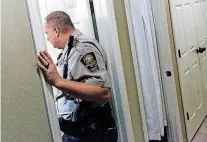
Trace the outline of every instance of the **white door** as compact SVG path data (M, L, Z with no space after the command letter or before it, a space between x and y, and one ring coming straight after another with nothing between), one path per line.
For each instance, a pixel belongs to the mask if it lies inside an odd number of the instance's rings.
M206 106L206 114L207 112L207 0L205 0L200 2L200 9L198 6L196 12L200 12L200 17L196 17L197 22L199 22L198 27L196 27L200 30L197 30L198 40L197 40L199 47L200 48L202 53L199 54L199 58L200 62L202 75L203 87L203 93Z
M201 13L206 10L206 0L170 0L173 28L175 42L175 46L177 53L177 60L178 64L180 81L182 97L187 133L189 142L191 140L198 129L204 118L206 114L205 108L204 93L204 86L203 82L204 74L202 74L201 68L206 72L206 56L206 51L202 53L197 53L199 47L204 47L206 43L206 39L207 35L204 29L206 30L206 23L203 22L206 21L206 14Z

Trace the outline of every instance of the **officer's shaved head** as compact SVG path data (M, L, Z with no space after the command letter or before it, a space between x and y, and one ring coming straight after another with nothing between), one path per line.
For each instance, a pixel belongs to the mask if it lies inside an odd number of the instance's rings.
M68 30L72 28L73 30L74 28L74 26L68 14L62 11L55 11L51 13L46 17L46 19L45 20L47 25L51 27L56 27L60 29L60 31L64 33L70 31Z

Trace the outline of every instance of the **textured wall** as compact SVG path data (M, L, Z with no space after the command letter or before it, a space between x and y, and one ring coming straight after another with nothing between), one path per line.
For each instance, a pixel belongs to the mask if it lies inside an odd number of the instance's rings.
M133 64L132 55L131 50L129 37L128 32L128 27L126 17L124 4L124 0L114 0L115 12L117 23L118 33L120 44L122 60L123 65L124 69L125 80L127 89L127 95L128 95L130 111L132 120L133 128L135 139L136 142L144 142L144 137L142 124L141 120L141 116L139 102L138 94L136 84L134 69Z
M36 60L32 38L30 29L25 0L2 0L2 96L1 100L2 108L2 115L1 119L2 125L2 142L52 142L52 139L44 101L43 93L41 85L39 76L37 75L36 68L35 64Z

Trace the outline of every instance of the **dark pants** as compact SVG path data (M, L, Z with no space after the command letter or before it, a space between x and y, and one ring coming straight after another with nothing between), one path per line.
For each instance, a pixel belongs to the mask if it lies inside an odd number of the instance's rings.
M113 135L114 136L104 135L106 136L101 135L103 136L98 135L100 134L94 133L94 135L87 136L84 138L78 138L70 136L69 136L65 134L62 136L62 141L65 142L117 142L117 136Z
M111 109L109 103L104 103L106 104L96 106L94 103L86 102L87 101L82 101L76 111L74 111L74 116L78 116L76 117L80 119L79 120L74 122L70 120L66 120L60 116L59 120L60 128L62 132L64 132L63 138L63 142L117 142L117 131L113 117L111 113Z
M62 136L62 141L65 142L80 142L80 139L78 138L72 137L65 134Z

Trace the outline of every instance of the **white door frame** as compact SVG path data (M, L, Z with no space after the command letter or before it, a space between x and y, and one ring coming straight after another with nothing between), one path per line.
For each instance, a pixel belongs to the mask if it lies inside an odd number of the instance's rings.
M143 130L145 142L148 142L149 140L147 128L147 124L145 114L143 95L141 85L141 81L139 71L139 64L137 58L138 60L138 55L137 55L135 42L134 31L132 22L132 18L130 10L130 6L129 1L131 0L124 0L126 12L127 21L128 25L129 36L130 40L131 49L133 61L133 66L134 66L137 88L139 101L140 107L141 116L143 128ZM144 36L144 33L139 33L143 36Z
M37 0L26 0L27 7L29 16L31 29L33 38L33 40L35 47L36 54L38 54L40 50L45 50L46 48L46 43L44 35L40 13L39 9L39 5ZM43 73L38 70L37 72L39 73L41 80L41 81L43 88L47 112L49 120L52 136L54 142L62 142L60 129L59 128L59 124L55 106L55 102L53 98L53 94L52 87L48 84L46 82Z
M178 82L178 76L176 75L177 65L175 60L173 60L173 56L176 57L174 52L172 48L172 42L170 38L171 30L168 26L172 23L169 23L168 19L170 15L167 15L168 3L167 4L165 0L159 0L154 3L151 3L151 0L149 0L154 9L152 9L155 15L152 15L160 18L160 23L156 23L159 25L164 29L164 32L156 29L157 27L154 29L160 33L157 35L161 40L168 41L164 43L160 43L159 54L163 54L167 55L162 58L159 59L168 61L168 64L163 63L165 62L160 62L160 64L162 72L162 81L165 97L164 97L166 105L167 121L168 127L167 131L168 141L171 142L182 142L184 138L181 126L182 123L179 105L177 95L180 95L179 84L177 87L175 82ZM134 31L132 23L132 14L136 14L130 12L130 1L138 1L136 0L124 0L125 2L125 6L128 25L128 28L130 37L130 41L133 59L134 65L134 69L136 73L137 88L139 93L138 93L141 111L142 116L143 128L145 138L145 142L148 142L148 135L147 130L146 121L143 102L142 91L140 84L139 66L137 61L138 57L136 53L136 48L135 44ZM167 71L171 71L172 75L171 77L167 77L165 72ZM144 36L144 33L140 32L141 36ZM151 23L152 26L155 23ZM137 25L135 26L139 26L141 25ZM141 20L140 23L142 23Z
M115 16L114 9L113 1L107 1L101 0L99 2L94 0L94 7L96 15L101 14L106 18L105 22L98 18L97 19L97 24L99 35L100 41L102 41L102 44L107 46L110 42L110 48L109 46L105 48L106 52L109 56L108 55L109 63L109 73L111 78L112 84L113 89L112 90L114 97L115 110L119 119L119 115L118 104L123 108L123 112L122 112L124 116L123 120L124 120L127 138L128 142L134 142L134 135L132 125L128 99L127 94L124 75L121 55L119 42L117 29ZM34 0L26 0L30 20L31 28L33 36L34 44L35 45L37 54L41 50L46 50L46 44L42 26L40 12L39 13L38 1ZM53 140L55 142L61 142L61 136L55 107L54 102L51 86L47 84L42 73L40 71L40 75L42 83L45 96L45 100L47 108ZM107 24L109 30L110 28L110 33L103 29L103 24ZM102 13L98 11L100 4L104 10ZM121 99L121 103L116 101L116 99L120 95ZM121 133L120 140L123 141L123 137ZM116 74L118 78L113 78L114 74ZM118 121L118 128L121 123L122 122ZM114 52L117 55L114 58ZM119 90L118 92L115 90Z

